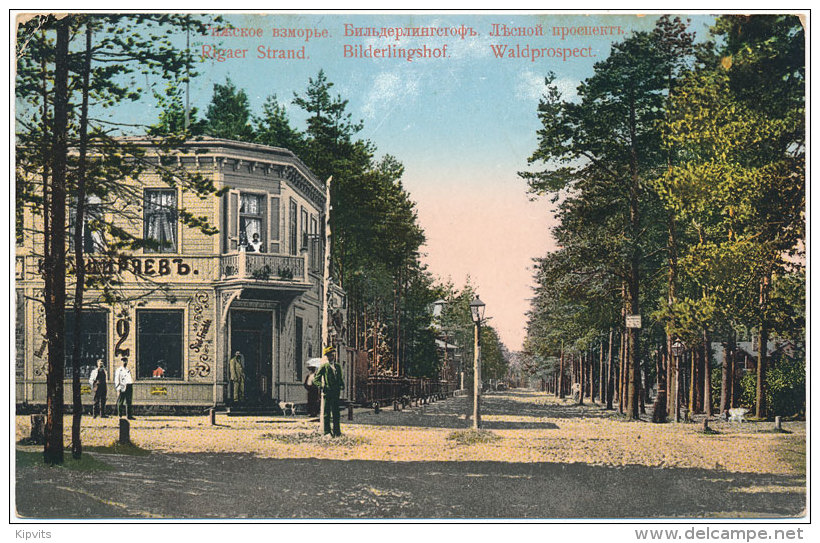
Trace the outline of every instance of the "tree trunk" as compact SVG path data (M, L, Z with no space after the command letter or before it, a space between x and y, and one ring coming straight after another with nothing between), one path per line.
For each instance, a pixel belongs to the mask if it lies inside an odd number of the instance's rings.
M604 354L604 345L602 340L599 346L599 356L598 379L598 387L599 395L601 403L604 403L606 395L605 387Z
M760 322L758 334L758 355L756 377L756 399L755 403L756 407L755 415L759 418L766 418L767 414L766 395L766 377L768 357L767 349L769 332L767 316L766 317L769 281L770 283L771 272L767 270L760 284Z
M619 413L624 414L625 398L625 385L624 387L625 379L625 373L626 367L625 363L627 352L626 330L623 330L620 335L619 369L618 381L619 381L618 397L619 403Z
M590 399L591 403L595 403L596 396L595 383L595 375L594 352L592 349L589 349L587 359L588 369L588 396Z
M607 380L606 409L610 410L613 409L613 395L614 391L612 355L613 347L613 329L610 327L608 344L607 367Z
M583 350L580 354L579 363L579 384L580 388L579 399L578 405L584 405L585 385L585 373L584 354Z
M85 272L84 251L84 226L86 191L86 176L87 166L86 161L88 138L88 127L87 123L92 36L91 24L86 24L86 48L82 76L83 83L79 133L80 139L77 176L76 199L77 209L73 235L74 241L76 278L74 300L74 337L72 357L72 397L73 401L72 434L72 458L80 459L82 452L81 435L81 421L83 408L81 394L79 370L80 366L83 304Z
M658 387L658 392L653 405L653 410L652 421L656 423L663 423L667 421L668 412L667 409L667 392L668 382L666 369L669 365L668 354L665 350L659 346L656 358L656 368Z
M629 276L627 284L628 302L628 309L631 315L640 315L639 297L640 293L640 286L639 268L641 261L641 250L637 240L641 227L639 203L640 182L638 168L638 145L636 132L637 122L636 116L635 97L630 90L629 97L630 164L629 207L629 234L630 243ZM639 330L635 328L628 328L628 356L627 360L628 380L627 416L631 419L639 419L639 391L640 387L639 338Z
M565 356L563 344L563 340L562 339L559 363L558 391L558 397L562 399L565 397L564 382L564 374L565 370L564 368Z
M690 368L688 396L688 407L690 415L695 414L695 404L696 374L697 358L694 351L689 352L690 360Z
M63 409L64 405L63 390L65 343L65 283L66 277L65 254L66 228L66 185L68 121L68 49L70 16L56 22L53 141L52 150L52 171L49 207L47 211L50 226L48 259L44 260L48 295L45 303L46 333L48 346L47 403L47 417L44 453L45 462L51 464L63 463Z
M736 349L735 332L732 328L729 335L729 386L728 397L729 395L728 404L729 408L736 408L736 392L738 387L736 385Z
M708 330L704 328L703 333L704 348L703 352L704 364L704 371L703 390L704 388L703 400L704 412L707 418L712 417L712 401L711 378L711 339Z
M723 357L721 369L721 385L720 398L719 413L725 416L730 408L731 399L731 370L729 346L729 340L723 343Z

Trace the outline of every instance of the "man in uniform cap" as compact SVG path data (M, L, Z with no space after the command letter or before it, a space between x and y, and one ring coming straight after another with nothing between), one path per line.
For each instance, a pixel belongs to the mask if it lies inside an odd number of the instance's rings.
M229 359L229 376L232 386L232 396L234 402L240 402L244 401L245 376L244 373L244 357L238 349L234 356Z
M339 400L341 391L344 385L342 370L336 360L335 348L331 346L324 349L325 362L319 368L314 376L314 382L321 392L322 396L324 422L323 427L324 434L336 437L341 436L340 425L340 411ZM331 427L331 417L332 419L332 430Z

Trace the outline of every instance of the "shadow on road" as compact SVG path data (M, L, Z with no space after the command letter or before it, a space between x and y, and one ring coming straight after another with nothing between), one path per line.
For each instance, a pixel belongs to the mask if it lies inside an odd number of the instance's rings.
M688 469L663 469L635 466L617 468L579 464L495 462L421 462L349 461L305 459L263 459L246 455L197 453L193 454L156 454L146 457L95 455L115 469L90 473L34 466L17 469L17 513L28 518L124 518L156 516L170 518L647 518L672 517L787 517L800 515L805 507L805 481L803 477L730 473L718 470Z

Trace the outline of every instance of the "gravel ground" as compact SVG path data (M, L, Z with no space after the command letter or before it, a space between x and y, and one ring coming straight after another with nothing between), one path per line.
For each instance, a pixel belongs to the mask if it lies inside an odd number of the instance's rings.
M82 456L93 464L84 468L49 468L39 462L40 447L17 445L21 459L16 472L15 506L18 518L42 519L207 518L237 519L486 518L759 518L804 516L806 506L805 423L783 423L788 433L771 433L772 423L710 423L717 433L705 436L696 424L654 424L645 421L630 422L595 405L582 407L530 390L490 394L482 400L484 432L474 435L464 414L471 409L465 397L400 411L355 410L354 421L343 421L342 438L324 439L317 431L318 424L301 417L229 417L220 413L215 427L204 417L143 417L131 423L132 440L145 454L111 454L113 449L90 449ZM83 418L83 447L106 447L116 441L118 420ZM29 435L29 417L17 417L17 440Z
M623 417L594 405L580 407L569 401L528 390L489 394L482 399L482 428L492 432L498 439L467 444L450 439L454 431L469 428L471 423L465 415L470 409L469 399L461 397L400 411L383 410L377 415L372 410L356 409L352 423L343 412L343 439L326 441L317 434L318 423L309 421L304 417L231 417L218 413L215 427L204 417L144 417L131 422L132 442L152 451L171 453L214 452L247 453L264 458L310 458L340 460L437 461L497 461L579 463L609 466L679 467L723 470L738 473L799 474L793 458L805 454L805 422L786 422L783 426L788 433L771 433L772 423L729 423L714 421L709 424L719 433L706 435L700 432L700 424L653 424L649 422L628 422ZM95 419L85 416L83 420L82 441L84 446L104 446L112 444L118 437L118 418ZM17 417L17 440L30 435L29 417ZM70 415L66 420L66 447L70 442Z

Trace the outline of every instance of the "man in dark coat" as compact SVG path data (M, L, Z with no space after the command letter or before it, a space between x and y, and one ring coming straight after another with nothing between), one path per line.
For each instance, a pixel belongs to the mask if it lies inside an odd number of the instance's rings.
M334 347L327 347L323 353L326 359L316 372L314 382L322 393L323 413L323 434L335 437L341 436L340 425L340 409L339 402L341 391L344 386L341 366L336 361L336 355Z
M97 418L98 414L102 418L108 418L105 412L107 395L107 375L102 358L98 359L96 368L91 373L89 379L89 383L92 389L93 395L93 405L92 410L93 418Z

